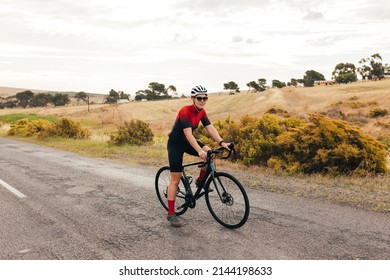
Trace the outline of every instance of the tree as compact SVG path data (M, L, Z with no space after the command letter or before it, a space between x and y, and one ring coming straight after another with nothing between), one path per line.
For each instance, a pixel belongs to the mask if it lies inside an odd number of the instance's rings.
M63 94L57 93L57 95L56 93L52 99L52 102L54 106L63 106L70 103L70 100L68 95L67 94Z
M129 100L130 95L129 94L125 94L123 91L119 91L118 93L119 95L119 99L125 99Z
M379 53L371 55L369 58L364 58L359 61L360 62L358 63L362 65L358 68L358 72L361 74L363 81L366 77L370 80L374 79L378 79L380 80L384 78L385 73L386 69L388 66L387 65L383 66L382 62L382 58Z
M258 78L258 83L260 91L265 91L267 88L266 81L267 83L266 79L262 78L260 78L259 80Z
M324 75L314 70L307 70L303 78L305 88L306 87L310 87L314 86L314 82L316 81L325 80L325 79Z
M177 90L175 86L174 85L170 85L166 90L167 94L170 93L175 94L173 95L177 95Z
M14 99L10 98L12 99L7 99L7 101L5 103L5 107L8 108L16 108L18 104L18 101Z
M159 95L162 93L167 94L166 92L165 85L163 84L161 84L157 82L151 82L148 87L149 87L149 88L154 94Z
M384 75L390 75L390 65L386 64L385 63L384 70Z
M33 98L34 94L34 93L29 90L21 92L20 92L16 94L16 98L18 101L18 106L25 108L29 105L31 99Z
M237 84L235 82L231 81L227 83L224 83L224 90L229 90L230 92L230 94L234 94L236 92L238 93L239 92L239 88Z
M255 91L256 92L260 91L260 87L259 84L258 84L254 81L252 81L246 84L247 85L249 89L248 88L248 92L253 88Z
M293 78L291 78L290 82L287 83L288 86L292 86L296 87L298 84L297 79Z
M267 89L266 80L267 79L261 78L256 82L257 81L252 81L246 84L249 88L249 92L250 91L252 87L255 91L255 92L259 92L264 91Z
M46 107L50 102L51 104L53 96L50 94L40 93L38 94L33 96L33 97L30 102L30 106L33 107Z
M111 89L108 96L107 95L105 103L114 104L112 103L117 103L118 98L119 100L119 96L118 92L113 89Z
M174 85L170 85L167 89L165 85L157 82L150 82L147 90L146 88L143 92L144 95L146 95L147 100L151 100L168 99L173 97L168 93L178 94L176 92L176 88Z
M84 92L79 92L75 94L75 97L77 101L77 105L79 105L79 101L82 100L85 102L87 102L87 94Z
M272 87L281 88L286 87L286 83L284 82L282 82L278 80L273 80L272 83Z
M334 72L333 70L332 74L334 79L337 83L345 83L356 82L357 80L356 72L356 68L354 64L352 63L340 63L335 66Z
M159 95L157 95L157 93L149 89L147 89L143 92L145 92L146 98L148 100L155 100L159 99Z
M135 97L134 100L137 101L142 101L142 99L147 99L146 95L145 90L139 90L135 93Z
M146 95L142 94L137 94L139 95L136 95L134 99L136 100L134 101L142 101L142 99L146 99Z
M287 83L288 86L293 86L295 87L299 85L300 84L304 84L304 80L303 79L299 79L291 78L290 82Z

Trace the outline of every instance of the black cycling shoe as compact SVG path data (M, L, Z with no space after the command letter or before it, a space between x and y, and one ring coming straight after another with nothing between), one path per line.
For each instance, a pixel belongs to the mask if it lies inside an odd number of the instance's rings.
M169 215L168 214L167 219L170 223L172 227L181 227L182 225L178 218L176 214L171 214L173 215Z
M196 184L197 188L201 188L205 185L203 185L201 180L196 179L195 182L195 186Z

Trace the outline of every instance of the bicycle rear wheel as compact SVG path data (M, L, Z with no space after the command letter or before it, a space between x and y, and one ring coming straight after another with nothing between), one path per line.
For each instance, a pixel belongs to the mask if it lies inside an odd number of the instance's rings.
M158 198L160 202L167 212L168 211L167 192L170 180L170 170L168 166L164 167L160 168L156 175L155 180L155 188L157 195ZM179 207L185 203L185 197L186 193L184 185L182 181L182 179L179 185L176 196L176 201L175 203L176 207ZM180 215L184 214L187 210L189 206L185 206L185 207L178 209L176 209L176 215Z
M214 180L210 177L206 184L206 190L211 189L214 191L210 192L206 192L205 198L208 209L216 221L225 227L233 229L238 228L245 224L249 216L249 200L245 190L238 180L230 174L221 172L216 172L214 175Z

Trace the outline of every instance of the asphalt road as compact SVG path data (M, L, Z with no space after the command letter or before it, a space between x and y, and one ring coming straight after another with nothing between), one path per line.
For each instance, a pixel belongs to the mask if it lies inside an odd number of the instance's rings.
M251 206L251 213L247 224L237 230L226 229L213 220L202 199L195 209L189 209L182 219L185 225L181 228L171 228L166 220L166 214L156 198L154 187L154 178L157 168L124 165L102 159L89 158L63 151L0 138L0 260L28 259L114 260L127 259L187 259L247 259L251 260L262 259L278 260L303 259L390 259L390 215L365 211L335 204L266 192L247 188ZM4 186L10 186L19 192L12 192Z

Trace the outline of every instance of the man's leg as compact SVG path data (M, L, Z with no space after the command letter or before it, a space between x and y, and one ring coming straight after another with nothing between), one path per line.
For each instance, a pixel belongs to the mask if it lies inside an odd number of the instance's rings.
M172 226L176 227L180 227L182 225L181 224L177 217L175 213L175 202L178 185L180 181L181 177L181 172L171 172L171 179L168 188L167 201L168 199L168 211L167 218L170 222Z

